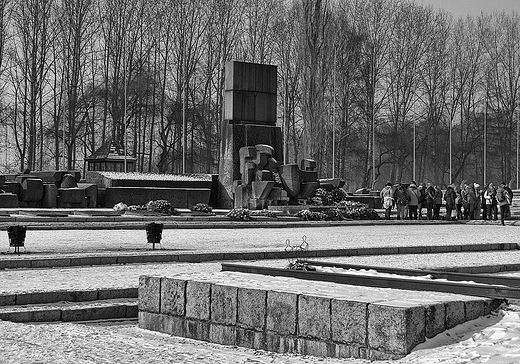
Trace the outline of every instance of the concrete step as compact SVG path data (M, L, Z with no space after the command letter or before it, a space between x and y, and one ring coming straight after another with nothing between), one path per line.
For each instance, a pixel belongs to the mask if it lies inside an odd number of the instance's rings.
M7 306L18 306L38 304L50 304L60 302L88 302L103 301L117 299L134 299L138 297L138 291L137 287L131 287L127 288L112 288L92 290L75 290L71 291L65 290L38 292L8 293L0 293L0 308Z
M67 322L118 319L136 319L138 315L138 302L137 298L122 298L118 299L101 300L84 302L69 302L65 301L43 304L13 305L0 307L0 320L22 323L29 322L54 322L58 321Z

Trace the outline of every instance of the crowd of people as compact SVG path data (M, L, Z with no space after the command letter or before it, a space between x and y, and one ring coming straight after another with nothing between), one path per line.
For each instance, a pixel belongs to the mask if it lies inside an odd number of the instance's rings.
M397 220L407 219L414 220L421 219L434 220L438 219L455 220L471 220L475 219L492 220L497 220L499 211L502 225L504 225L504 220L511 216L510 207L513 197L513 192L504 181L497 187L491 182L483 189L478 183L463 183L459 186L452 184L443 192L439 186L428 183L418 184L414 180L409 184L400 184L393 186L391 182L387 183L380 193L385 214L385 219L389 219L393 208L397 208ZM443 204L445 205L446 215L441 218L440 211ZM423 210L426 210L426 216L423 215Z

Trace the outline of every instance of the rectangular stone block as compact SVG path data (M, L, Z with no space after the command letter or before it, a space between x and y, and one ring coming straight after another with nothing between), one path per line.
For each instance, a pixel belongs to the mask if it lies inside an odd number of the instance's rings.
M205 341L209 341L210 323L197 320L193 320L186 319L184 322L184 336L192 339Z
M327 298L314 296L300 295L298 298L298 336L321 339L322 340L331 340L331 300Z
M183 280L165 277L161 279L161 302L160 313L167 314L177 316L185 316L185 302L186 286L187 282Z
M138 288L132 287L127 288L119 288L99 289L98 294L99 300L115 299L122 298L138 298Z
M7 192L5 193L0 193L0 208L14 208L19 206L18 200L18 196L17 195L12 193Z
M42 207L47 208L57 208L58 188L55 184L49 184L47 183L43 185Z
M430 305L425 308L426 322L426 337L431 338L446 330L445 324L446 318L446 307L444 303Z
M238 302L237 325L247 328L255 329L259 331L264 331L266 326L266 309L267 291L254 289L242 288L238 288Z
M283 335L296 335L297 303L297 299L298 295L296 294L284 292L268 291L267 296L267 319L266 326L267 330Z
M305 338L298 338L297 352L302 355L310 355L318 357L334 357L336 349L334 343L318 340L313 340Z
M418 344L425 340L425 309L421 306L414 306L406 307L406 304L402 302L384 302L386 303L369 304L368 309L368 344L369 348L388 353L400 355L407 355Z
M15 305L16 303L16 295L14 294L1 294L0 297L0 306L8 306Z
M199 320L210 320L210 306L211 284L206 282L188 281L186 287L186 318L191 318Z
M351 343L366 344L367 332L366 328L367 324L367 303L343 300L332 299L331 304L331 322L332 340L341 343Z
M87 200L85 196L85 190L76 187L72 188L58 188L58 208L71 208L75 207L82 208L87 208Z
M465 306L463 301L454 301L446 303L446 319L445 323L446 327L446 330L450 329L460 324L465 322Z
M184 337L184 321L180 318L167 315L146 312L140 311L138 315L138 326L143 329L169 334L181 337Z
M229 286L214 284L211 290L211 321L218 324L232 325L236 325L237 321L237 302L238 288Z
M222 325L211 323L210 325L209 340L210 342L219 344L224 345L236 345L236 326L230 326Z
M279 353L293 353L297 352L297 346L298 342L296 336L290 336L280 335L273 333L268 332L265 336L266 340L266 350Z
M237 327L236 330L236 345L242 347L253 349L262 350L266 350L266 342L265 333L243 328Z
M154 313L160 313L160 295L161 277L151 276L139 276L139 284L138 293L139 301L138 305L140 311L144 311Z
M474 300L472 301L465 301L465 320L468 321L476 319L484 315L485 309L485 301L483 300Z
M47 309L27 311L16 310L0 312L0 320L15 322L23 323L30 322L55 322L61 320L61 310L58 308L54 309Z

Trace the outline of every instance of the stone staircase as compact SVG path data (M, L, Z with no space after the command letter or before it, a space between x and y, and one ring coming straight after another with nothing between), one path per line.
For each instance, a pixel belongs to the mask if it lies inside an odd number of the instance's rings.
M30 322L55 322L60 321L65 322L124 319L137 319L138 309L137 289L106 289L98 291L73 291L39 292L18 294L0 295L0 320L23 323Z

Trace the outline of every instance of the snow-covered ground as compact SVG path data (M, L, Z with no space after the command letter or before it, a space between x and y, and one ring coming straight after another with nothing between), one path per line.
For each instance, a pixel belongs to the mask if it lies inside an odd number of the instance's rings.
M285 363L289 364L304 363L328 363L363 364L369 361L357 359L327 359L286 354L282 355L263 351L224 346L165 335L140 329L133 323L114 326L97 326L65 323L36 325L0 322L0 361L5 364L38 363L68 364L73 363L154 363L158 364L177 363L224 364L245 363ZM380 363L407 364L432 364L436 363L455 364L476 363L499 364L520 364L520 306L511 306L486 317L471 321L440 334L420 345L408 356L396 361L384 361Z
M66 323L37 325L0 322L0 363L216 363L368 363L363 360L340 360L277 354L200 342L142 330L133 323L111 326L98 326ZM466 225L406 226L393 225L389 226L352 226L327 228L267 229L165 230L163 245L168 249L191 252L284 250L286 238L299 245L304 234L312 249L388 246L436 245L499 242L517 242L519 233L516 227ZM384 362L397 364L466 363L520 363L520 307L515 303L491 315L460 325L421 344L409 355L401 360ZM177 273L203 272L208 273L219 270L219 263L179 264L168 263L115 266L81 267L59 269L19 270L0 271L0 293L60 289L80 289L137 286L136 278L142 274L167 275ZM145 251L145 231L71 231L28 231L27 248L34 253L23 258L51 254L75 254L99 252L123 253L129 251ZM434 268L447 266L500 264L520 262L520 254L516 251L507 251L373 257L349 257L342 260L355 264ZM255 262L255 264L280 266L288 261Z

